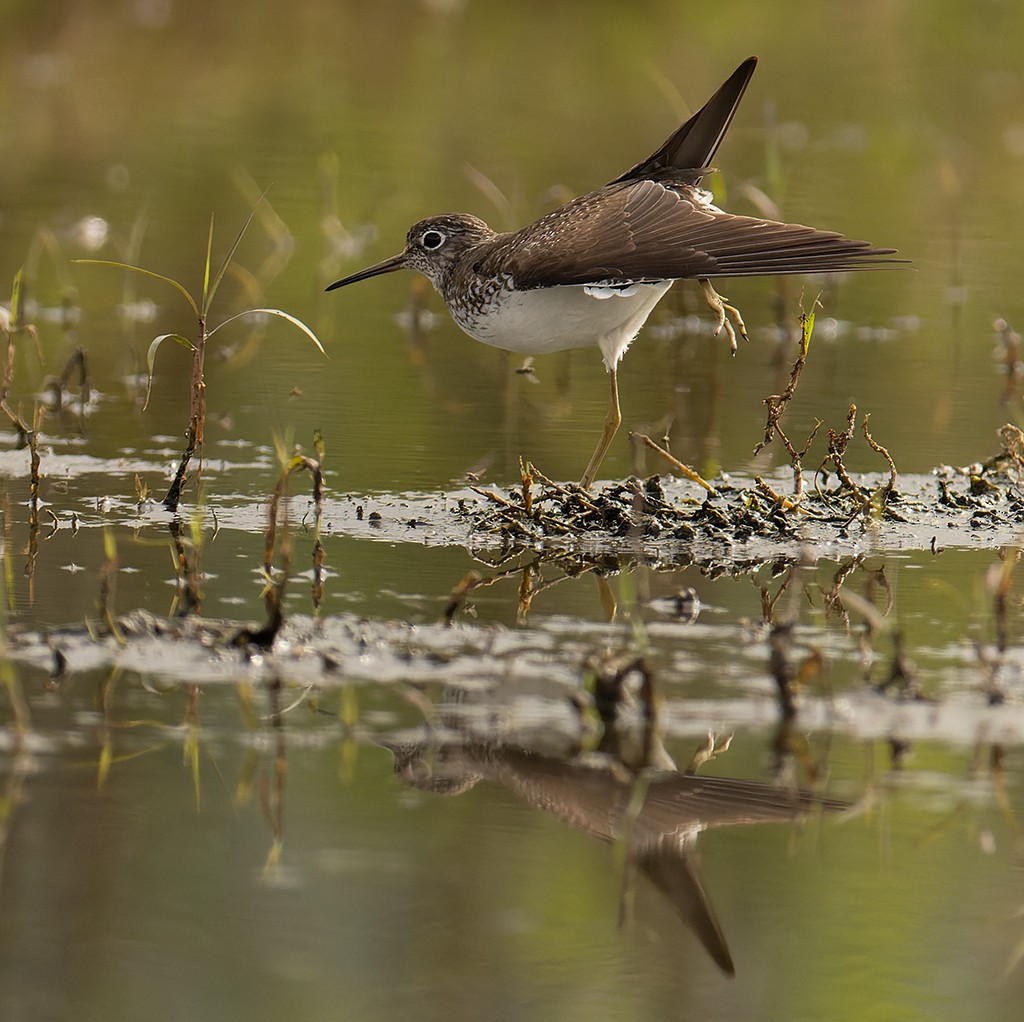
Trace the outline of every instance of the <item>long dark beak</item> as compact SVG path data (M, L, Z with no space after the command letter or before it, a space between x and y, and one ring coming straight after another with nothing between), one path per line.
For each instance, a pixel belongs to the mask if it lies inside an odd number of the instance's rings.
M405 252L380 262L332 283L324 290L329 291L378 275L395 271L404 268L405 264Z

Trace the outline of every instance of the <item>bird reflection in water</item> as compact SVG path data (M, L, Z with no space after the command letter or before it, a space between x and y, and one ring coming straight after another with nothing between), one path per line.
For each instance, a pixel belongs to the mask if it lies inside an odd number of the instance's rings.
M725 974L735 974L733 957L698 870L697 839L701 832L716 827L799 821L812 813L840 811L847 805L794 787L727 777L699 776L695 770L727 748L711 739L684 770L678 770L659 737L650 675L641 658L598 676L592 707L600 721L597 742L582 752L587 728L530 727L517 720L515 698L503 691L500 707L482 703L497 693L446 688L436 722L380 742L393 753L395 775L410 787L440 795L457 796L485 780L500 785L533 807L547 811L578 830L608 843L625 843L620 923L625 915L625 901L635 875L645 878L657 889ZM581 725L587 708L575 706Z

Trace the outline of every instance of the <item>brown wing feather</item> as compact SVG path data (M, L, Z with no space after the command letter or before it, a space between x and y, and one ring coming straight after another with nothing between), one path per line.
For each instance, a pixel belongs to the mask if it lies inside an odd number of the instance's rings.
M520 289L588 283L827 272L870 268L900 261L889 258L894 250L874 248L867 242L852 240L834 232L725 213L707 205L697 190L650 180L614 184L578 198L517 233L499 237L478 266L480 272L492 272L499 258Z
M671 169L677 181L697 184L713 158L730 125L757 63L757 57L751 57L744 61L703 107L675 131L656 152L616 179L613 183L656 177Z

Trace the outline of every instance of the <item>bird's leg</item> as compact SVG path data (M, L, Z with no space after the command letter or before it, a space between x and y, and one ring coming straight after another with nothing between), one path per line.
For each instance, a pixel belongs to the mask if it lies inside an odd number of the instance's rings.
M610 384L610 401L601 438L591 458L579 485L585 489L589 489L594 480L621 422L621 414L619 405L616 367L614 365L608 368Z
M726 300L716 292L709 279L705 278L698 278L703 290L706 302L716 317L716 328L713 336L717 337L724 327L729 339L730 349L734 355L737 349L736 332L728 317L732 317L742 339L747 340L747 335L744 322L738 309L728 304Z

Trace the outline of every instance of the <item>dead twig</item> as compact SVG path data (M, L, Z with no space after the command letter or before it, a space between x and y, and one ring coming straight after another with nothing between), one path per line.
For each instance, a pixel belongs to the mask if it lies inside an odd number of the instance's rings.
M803 368L806 364L815 315L815 309L821 306L817 296L812 303L810 312L801 311L799 319L801 332L797 357L792 366L789 381L784 391L778 395L771 395L762 401L768 409L763 439L755 446L753 453L754 457L777 437L789 456L794 476L794 493L796 501L801 501L804 491L802 461L808 452L822 422L817 420L801 449L797 450L781 425L781 419L789 403L795 394Z
M837 475L844 487L859 495L860 490L850 477L843 462L843 457L854 432L857 409L855 404L851 404L847 416L847 424L846 429L838 433L830 428L828 432L828 453L825 460L831 460Z
M893 460L887 449L875 441L868 429L870 413L866 413L862 421L862 430L866 441L873 451L882 455L888 464L890 473L888 482L883 486L880 492L880 498L881 506L884 507L889 499L895 491L897 476L897 471Z
M706 490L711 496L718 496L717 492L713 486L705 480L696 472L681 462L666 450L653 441L648 435L630 432L628 438L639 440L667 460L672 466L677 471Z

